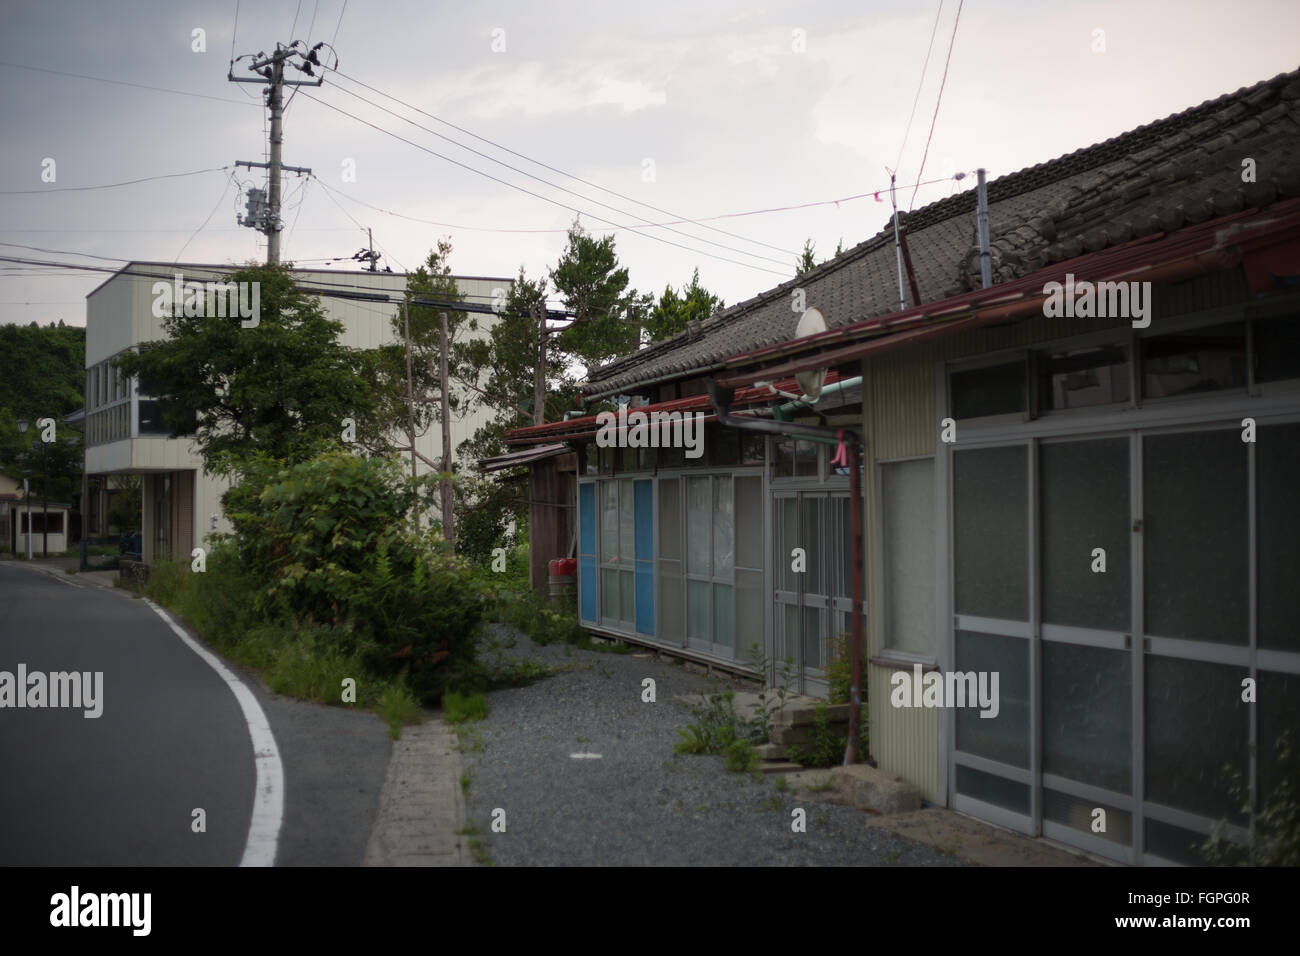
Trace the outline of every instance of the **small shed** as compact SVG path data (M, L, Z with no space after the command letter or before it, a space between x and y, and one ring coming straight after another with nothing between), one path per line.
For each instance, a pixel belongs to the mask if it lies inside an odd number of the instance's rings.
M530 587L540 590L547 586L547 564L551 559L575 556L576 550L576 531L575 514L577 454L565 444L557 443L529 448L480 461L478 467L481 472L498 472L529 465L528 483L530 559Z

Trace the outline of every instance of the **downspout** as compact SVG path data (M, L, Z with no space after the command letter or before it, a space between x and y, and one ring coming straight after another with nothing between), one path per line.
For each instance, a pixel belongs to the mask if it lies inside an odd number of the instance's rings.
M862 495L860 476L862 440L859 434L851 428L796 424L733 415L728 411L736 390L721 387L713 378L706 381L709 398L719 424L740 430L801 437L837 445L846 458L850 472L850 502L854 575L852 604L851 649L852 672L850 694L849 733L844 760L846 766L857 762L861 717L862 623L863 544Z

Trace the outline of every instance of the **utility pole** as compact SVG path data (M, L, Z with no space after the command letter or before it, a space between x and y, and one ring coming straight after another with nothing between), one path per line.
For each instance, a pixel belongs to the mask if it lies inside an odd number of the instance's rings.
M450 553L455 554L455 537L452 487L450 481L452 463L451 450L447 347L448 341L448 321L447 314L444 310L441 314L440 347L440 372L442 455L441 470L443 474L441 484L441 496L443 531Z
M534 376L534 390L533 425L541 425L545 423L545 402L547 347L547 335L546 314L544 308L534 304L529 308L538 329L538 350Z
M253 227L268 236L267 264L276 264L280 261L281 201L281 176L283 170L311 175L310 168L282 166L282 154L284 101L283 90L285 86L322 86L323 76L317 77L312 65L321 66L317 52L325 44L321 41L304 53L298 47L307 48L301 41L294 41L287 46L277 43L274 54L257 53L249 67L259 78L233 76L233 60L227 77L230 82L266 84L268 88L265 94L271 114L269 163L238 161L235 166L269 169L269 193L263 201L262 190L249 190L248 215L237 219L237 224ZM285 79L285 64L317 79L313 81Z
M991 286L991 261L986 172L985 168L978 168L977 173L977 230L980 255L981 281L983 289Z
M374 272L376 271L376 259L373 247L373 232L371 228L367 228L369 253L368 255L370 262L369 271Z

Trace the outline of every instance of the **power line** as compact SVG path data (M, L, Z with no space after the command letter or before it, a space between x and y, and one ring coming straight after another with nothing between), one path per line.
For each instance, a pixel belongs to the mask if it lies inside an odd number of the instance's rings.
M682 221L701 223L701 220L690 220L677 214L618 192L535 159L487 138L478 135L460 126L454 124L340 71L335 67L332 72L339 76L468 136L538 166L617 197ZM792 251L710 226L704 227L736 239L765 247L786 255L797 255ZM345 92L350 92L342 87L337 87Z
M224 200L231 184L235 180L232 173L223 185L223 189L217 202L201 224L187 240L175 257L175 261L179 262L182 254L195 237L201 232L211 219Z
M304 96L377 131L393 137L414 147L469 171L552 204L611 226L620 225L575 207L543 195L446 156L372 123L303 91ZM690 252L697 256L702 255L744 267L785 277L785 273L689 247L665 238L646 233L635 227L623 226L624 228L649 238Z
M154 181L187 177L215 171L225 171L232 168L228 166L221 166L181 173L161 175L114 183L89 186L76 186L52 187L45 189L19 190L8 190L0 191L0 195L19 195L40 194L70 191L85 191L112 188Z
M301 9L302 0L298 0L297 5L289 34L289 38L290 40L294 39L294 31L296 28L296 22Z
M895 169L900 168L902 155L904 151L919 100L930 58L944 1L940 0L927 49L926 55L918 82L918 86L895 165Z
M372 204L331 186L318 178L317 182L326 190L365 207L390 216L418 223L456 230L508 234L554 234L568 232L566 228L539 228L531 229L472 226L431 220L402 213ZM875 196L879 202L879 194L887 190L889 186L883 186L879 189L839 198L716 215L695 220L682 220L672 223L653 223L652 225L676 224L680 222L700 222L784 212L823 206L835 205ZM904 184L903 189L911 185L926 186L946 181L953 177L942 177L914 184ZM622 231L635 227L613 226L615 230Z
M346 11L347 4L347 0L344 0L334 34L330 44L332 49L336 42L343 17Z
M433 130L340 86L340 91L354 97L371 106L486 160L490 161L543 184L618 214L638 220L648 225L660 227L691 240L703 242L729 251L778 264L783 261L687 233L673 227L653 223L644 217L585 195L533 174Z
M138 88L147 90L194 97L241 105L259 105L250 102L192 92L159 87L96 76L33 66L0 60L0 66L4 66L107 83Z
M954 22L953 31L951 36L940 86L936 100L936 105L920 167L918 171L918 178L923 174L930 144L936 124L951 57L964 0L959 0L959 6ZM917 191L915 187L909 203L909 214L914 203Z

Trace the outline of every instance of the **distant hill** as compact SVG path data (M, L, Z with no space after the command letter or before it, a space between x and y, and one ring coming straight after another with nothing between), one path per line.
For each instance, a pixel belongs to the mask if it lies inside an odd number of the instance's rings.
M26 326L8 324L0 325L0 462L11 462L17 450L17 419L26 418L33 422L42 417L60 418L84 404L84 386L85 328L51 324L43 328L33 324Z

